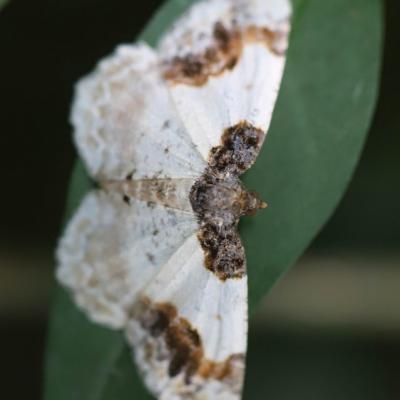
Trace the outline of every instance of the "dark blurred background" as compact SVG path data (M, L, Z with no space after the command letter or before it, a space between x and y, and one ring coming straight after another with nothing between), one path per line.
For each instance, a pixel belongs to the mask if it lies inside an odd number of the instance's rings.
M388 400L400 399L400 165L399 58L400 54L399 1L386 0L386 39L379 101L364 153L349 190L332 218L297 265L276 287L254 319L250 346L248 384L256 386L260 394L275 400L297 399ZM69 176L75 157L67 120L74 81L92 69L94 62L111 51L117 43L131 41L161 1L149 0L140 3L130 0L34 0L12 0L0 13L0 111L1 147L0 260L0 354L1 398L37 400L41 397L46 324L52 289L53 250L60 231Z

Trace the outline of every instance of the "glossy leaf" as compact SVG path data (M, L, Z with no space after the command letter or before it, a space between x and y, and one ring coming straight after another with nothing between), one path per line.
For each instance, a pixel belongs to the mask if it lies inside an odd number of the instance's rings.
M296 0L293 26L285 76L268 138L256 164L245 178L247 186L258 191L271 206L254 217L245 219L241 226L241 231L246 247L250 280L250 298L252 309L304 250L332 213L341 198L355 168L372 116L376 99L381 53L382 27L381 4L379 0ZM45 395L46 400L145 400L150 399L135 371L130 354L121 334L93 324L75 307L63 289L56 288L49 333ZM156 15L140 37L152 44L181 11L189 5L191 0L168 0ZM71 182L68 203L69 216L91 184L81 165L78 161ZM245 399L257 399L257 389L248 387L245 391Z

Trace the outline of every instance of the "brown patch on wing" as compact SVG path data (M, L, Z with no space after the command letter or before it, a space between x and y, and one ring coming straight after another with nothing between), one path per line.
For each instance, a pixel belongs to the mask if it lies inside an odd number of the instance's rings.
M225 130L222 138L221 145L211 149L209 159L208 166L203 174L192 187L190 197L192 207L199 221L200 226L198 238L205 253L205 266L222 280L234 278L242 278L246 273L245 252L237 231L237 227L240 217L246 215L252 215L260 208L265 208L266 204L262 202L256 193L248 191L239 180L239 176L251 166L258 154L264 133L247 122L242 122Z
M240 369L244 365L245 359L244 355L240 354L234 354L229 357L223 362L216 362L205 360L201 365L198 371L199 375L206 379L212 378L218 380L228 380L236 378L241 378L236 375L241 372Z
M234 278L239 279L246 275L245 252L238 233L235 227L222 225L220 228L210 223L205 223L200 229L198 236L199 241L205 253L205 266L223 281Z
M214 27L213 34L213 43L200 54L190 53L184 56L176 57L170 60L165 63L164 78L174 83L181 83L196 86L201 86L205 84L211 76L220 76L224 71L233 69L242 55L243 49L246 43L252 43L256 42L265 44L274 54L281 56L284 54L276 44L282 37L283 33L272 31L265 27L249 26L244 29L240 29L236 27L228 29L220 22L217 22Z
M244 32L244 41L247 43L264 43L268 48L271 52L278 56L285 56L285 50L282 50L281 46L279 46L280 41L287 36L287 32L279 31L273 31L265 27L249 26Z
M226 129L223 134L221 140L221 145L212 148L210 152L208 165L214 170L216 174L230 174L238 176L245 172L254 162L259 152L264 132L245 121L243 121L235 125Z
M205 358L202 340L200 336L187 319L180 317L175 306L170 303L152 303L148 297L142 297L134 308L132 316L138 320L142 328L146 330L152 337L164 341L167 348L169 357L168 364L168 373L170 377L174 377L179 374L183 374L185 383L189 385L195 375L206 380L211 379L222 381L226 381L235 380L237 385L243 379L242 372L244 364L244 355L240 354L236 354L232 355L222 362L216 362ZM153 347L147 343L146 346L146 353L149 358L157 357Z

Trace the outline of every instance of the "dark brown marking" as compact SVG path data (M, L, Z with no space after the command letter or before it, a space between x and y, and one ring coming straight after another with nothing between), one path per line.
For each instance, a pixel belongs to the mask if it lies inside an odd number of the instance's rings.
M151 304L150 300L147 298L142 298L135 306L133 313L133 317L137 318L142 326L145 330L149 331L152 336L157 337L165 333L165 331L173 320L177 317L177 312L175 307L167 303L161 303L156 306Z
M123 200L126 204L130 205L130 197L125 194L123 196Z
M258 154L260 147L260 143L265 133L246 122L242 122L225 130L222 137L222 145L212 148L209 157L209 166L214 169L216 169L218 173L230 173L236 176L240 175L253 164Z
M131 181L133 177L134 172L135 172L137 171L133 171L131 172L126 176L126 180Z
M242 378L242 371L244 363L244 355L240 354L234 354L224 361L220 362L216 362L205 358L201 337L186 319L179 316L175 306L169 303L153 303L146 297L139 300L133 311L133 317L137 318L143 329L147 330L153 338L157 338L164 341L168 349L169 357L168 373L171 378L181 373L184 375L186 384L190 384L194 375L198 375L204 379L213 379L223 381L237 380ZM151 357L156 357L154 350L147 341L146 345L146 356Z
M146 253L146 256L148 260L152 263L154 262L154 255L153 255L150 253Z
M229 51L230 46L232 38L231 39L232 34L227 30L221 22L217 22L214 27L214 31L213 35L218 45L217 47L221 49L222 51L227 52Z
M198 218L200 226L198 237L205 254L205 266L222 280L233 278L241 278L246 274L245 255L244 249L237 231L237 227L240 217L246 215L252 215L260 208L265 208L266 204L262 202L256 193L247 191L238 177L249 168L256 159L264 133L246 122L242 122L224 131L222 138L221 145L211 149L209 159L208 166L203 174L192 187L190 197L192 207Z
M165 120L162 126L162 129L166 129L170 127L170 122L169 120Z
M213 43L201 53L197 54L189 53L184 56L176 57L166 62L164 77L168 80L174 83L182 83L195 86L201 86L205 84L211 76L218 76L227 70L232 70L236 65L241 56L246 43L258 42L266 45L270 51L277 55L282 56L283 54L279 49L278 43L286 33L277 31L272 31L265 27L249 26L241 30L235 27L236 24L232 23L233 28L227 29L221 22L217 22L214 27L213 34Z

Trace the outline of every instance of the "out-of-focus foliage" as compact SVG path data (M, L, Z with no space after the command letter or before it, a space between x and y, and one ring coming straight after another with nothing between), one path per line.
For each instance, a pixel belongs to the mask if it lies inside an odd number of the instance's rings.
M0 9L4 6L5 6L8 1L9 0L0 0Z
M333 0L327 3L316 0L296 0L293 27L285 76L268 138L256 164L245 178L247 186L258 191L271 207L254 218L247 218L240 228L247 250L250 281L250 300L253 307L304 250L335 208L349 181L359 156L370 122L376 98L381 51L381 5L379 0ZM130 354L121 334L90 323L61 288L57 288L50 330L47 363L46 400L91 400L126 399L145 400L150 398L136 376ZM190 4L191 0L168 0L140 36L154 45L159 36L181 11ZM91 184L87 178L81 164L77 163L69 192L68 215L72 213ZM255 386L244 393L246 399L257 399L258 390Z

